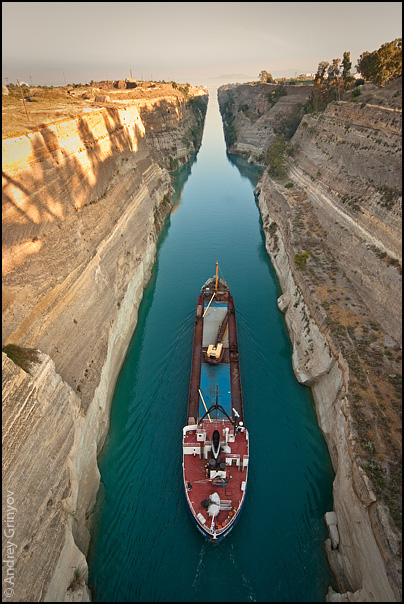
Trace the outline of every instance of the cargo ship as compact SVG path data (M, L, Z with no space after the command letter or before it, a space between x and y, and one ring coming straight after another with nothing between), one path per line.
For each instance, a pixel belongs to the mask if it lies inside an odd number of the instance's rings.
M219 542L230 533L238 519L245 500L247 483L249 455L249 435L244 422L234 301L227 283L218 274L218 263L216 263L216 274L203 285L197 302L187 416L187 424L183 429L183 476L186 499L192 519L198 529L208 541Z

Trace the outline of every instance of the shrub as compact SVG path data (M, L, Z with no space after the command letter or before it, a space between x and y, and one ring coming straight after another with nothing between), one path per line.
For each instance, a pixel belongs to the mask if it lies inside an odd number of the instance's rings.
M304 270L306 267L308 258L311 252L304 252L300 253L296 253L295 256L295 263L297 267L298 268Z
M225 137L227 145L230 147L237 141L237 132L234 126L229 126L229 127L225 129Z
M265 163L268 167L268 172L271 176L281 178L286 175L285 166L285 154L286 148L284 135L278 135L268 147L265 158Z
M248 111L249 107L249 105L245 103L244 104L240 104L238 108L238 111L243 111L241 112L246 113Z

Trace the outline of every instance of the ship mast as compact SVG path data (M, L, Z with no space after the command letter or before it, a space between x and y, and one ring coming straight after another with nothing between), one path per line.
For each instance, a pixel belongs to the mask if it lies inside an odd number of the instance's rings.
M216 262L216 271L215 288L215 293L217 292L218 282L218 262Z

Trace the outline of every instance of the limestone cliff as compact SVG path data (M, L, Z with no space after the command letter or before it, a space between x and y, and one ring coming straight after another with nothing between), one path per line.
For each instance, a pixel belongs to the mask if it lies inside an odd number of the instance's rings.
M265 172L256 190L263 223L267 249L279 278L283 293L277 304L284 314L293 345L292 363L298 380L312 388L319 424L327 442L336 475L334 486L334 512L326 515L330 536L325 546L339 587L339 595L330 590L327 599L331 601L401 601L401 206L401 111L373 99L372 103L362 105L348 101L330 104L322 114L304 116L289 146L290 156L286 159L287 175L282 181L275 181ZM256 153L247 152L250 157L263 157L264 138L257 139ZM241 100L248 105L244 89L239 96L233 88L234 108ZM233 143L233 151L241 150L237 143ZM267 137L268 145L274 134L273 130Z
M3 140L3 351L3 402L6 418L3 435L3 482L15 512L14 551L10 552L11 601L57 601L87 599L85 555L90 541L86 523L100 483L96 457L108 430L110 404L115 382L136 324L139 304L154 263L158 233L171 206L171 180L168 170L188 160L200 144L208 96L203 89L192 89L187 99L177 96L149 99L96 109L69 120L48 124L26 136ZM3 539L3 556L7 556L7 539ZM3 515L8 503L3 499Z
M228 151L240 154L257 163L262 163L268 146L278 133L290 131L301 119L303 105L309 97L311 90L311 86L298 86L256 83L239 85L223 86L218 89L218 99L223 121L224 131Z

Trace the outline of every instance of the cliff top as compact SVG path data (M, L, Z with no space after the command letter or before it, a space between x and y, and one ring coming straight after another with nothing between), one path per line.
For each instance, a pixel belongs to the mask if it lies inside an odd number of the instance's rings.
M206 89L202 87L191 86L187 84L176 84L156 82L143 82L135 88L125 89L119 89L108 87L103 83L99 83L89 86L71 86L52 88L36 87L24 88L25 108L18 87L8 88L8 94L4 94L4 86L2 100L2 139L18 136L34 131L45 124L73 118L87 112L97 110L103 107L127 104L134 102L153 100L168 96L182 99L207 93Z
M392 81L385 86L379 87L368 83L357 87L359 93L354 102L380 106L391 109L402 110L402 77ZM242 94L249 96L265 95L279 87L279 84L271 83L250 82L241 84L229 84L219 87L219 92L225 92L237 89L238 95ZM310 84L288 85L286 82L285 89L288 95L303 96L314 87ZM343 95L342 100L351 101L353 97L352 93L355 88L354 83Z

